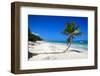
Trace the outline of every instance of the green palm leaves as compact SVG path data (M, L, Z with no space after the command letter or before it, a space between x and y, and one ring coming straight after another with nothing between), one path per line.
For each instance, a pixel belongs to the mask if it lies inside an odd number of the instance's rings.
M72 42L75 37L82 35L82 32L80 32L80 27L74 22L70 22L72 23L66 23L65 28L63 31L63 34L67 36L67 40L66 41L68 46L67 51L68 49L71 45Z

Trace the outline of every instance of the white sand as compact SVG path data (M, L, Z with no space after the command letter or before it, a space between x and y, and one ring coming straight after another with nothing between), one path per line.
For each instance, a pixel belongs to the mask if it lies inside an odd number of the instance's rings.
M53 60L62 59L60 60L65 59L81 59L79 58L83 59L81 58L87 58L88 56L88 54L86 50L82 49L74 48L70 48L68 51L64 52L64 50L68 47L66 45L57 43L52 43L41 41L37 41L36 43L32 43L35 45L31 45L29 42L29 52L35 54L39 54L37 55L36 55L29 59L30 60Z

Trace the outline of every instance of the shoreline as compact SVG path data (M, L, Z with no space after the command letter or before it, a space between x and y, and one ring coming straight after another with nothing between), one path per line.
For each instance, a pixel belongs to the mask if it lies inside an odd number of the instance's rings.
M61 60L66 59L79 59L88 58L88 51L86 49L80 48L74 48L70 47L68 51L64 52L63 52L67 47L67 45L65 45L58 43L59 44L55 43L57 44L54 43L42 41L38 41L32 44L32 42L29 42L29 52L33 54L38 54L34 56L33 56L30 58L28 59L32 61L33 60L52 60L63 59Z

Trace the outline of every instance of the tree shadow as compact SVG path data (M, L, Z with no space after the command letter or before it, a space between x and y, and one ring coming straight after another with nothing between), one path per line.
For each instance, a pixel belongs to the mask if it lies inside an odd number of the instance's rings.
M28 59L34 56L38 55L39 54L33 53L28 52Z
M82 53L82 51L76 50L68 50L70 51L80 53Z

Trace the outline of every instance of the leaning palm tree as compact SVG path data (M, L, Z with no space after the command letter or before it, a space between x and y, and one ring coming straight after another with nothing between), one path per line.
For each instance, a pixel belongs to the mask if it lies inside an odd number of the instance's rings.
M67 36L67 41L66 39L67 46L68 46L66 50L63 51L66 52L69 48L70 47L72 42L75 37L82 35L82 32L80 32L80 27L74 22L70 22L72 23L66 23L65 28L62 33Z

